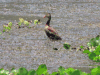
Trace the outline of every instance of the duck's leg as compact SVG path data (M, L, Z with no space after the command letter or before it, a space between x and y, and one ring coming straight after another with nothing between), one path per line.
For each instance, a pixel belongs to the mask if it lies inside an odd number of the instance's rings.
M47 38L46 43L45 43L48 48L50 45L50 40L51 39Z
M53 41L53 48L55 48L55 41Z
M50 39L48 37L47 42L47 46L50 46Z

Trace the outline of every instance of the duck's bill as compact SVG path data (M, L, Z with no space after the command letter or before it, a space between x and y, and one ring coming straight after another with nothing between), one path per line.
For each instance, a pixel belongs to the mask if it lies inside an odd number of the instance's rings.
M45 18L47 16L42 17Z

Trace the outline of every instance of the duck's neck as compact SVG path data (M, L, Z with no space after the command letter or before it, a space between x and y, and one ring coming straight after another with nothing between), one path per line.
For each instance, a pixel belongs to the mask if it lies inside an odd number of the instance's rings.
M50 26L50 22L51 18L50 16L47 21L46 25Z

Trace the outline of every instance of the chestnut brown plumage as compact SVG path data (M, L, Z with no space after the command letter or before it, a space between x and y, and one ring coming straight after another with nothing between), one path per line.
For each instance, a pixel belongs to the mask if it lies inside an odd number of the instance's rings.
M58 34L54 28L50 27L51 14L49 13L45 15L44 18L47 17L48 19L45 26L45 30L46 34L49 38L49 39L54 40L62 40L62 39Z

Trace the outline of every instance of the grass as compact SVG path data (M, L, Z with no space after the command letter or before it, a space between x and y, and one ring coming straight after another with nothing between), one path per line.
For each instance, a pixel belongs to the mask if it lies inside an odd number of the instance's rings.
M53 72L52 74L49 74L47 68L45 64L41 64L41 66L40 64L37 70L32 69L28 71L26 68L22 67L17 70L16 71L13 67L10 73L8 70L4 70L2 67L0 70L0 75L100 75L100 66L99 66L95 68L91 69L91 73L87 73L83 72L80 70L71 68L65 69L65 68L61 66L59 67L57 72Z

